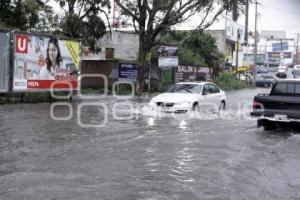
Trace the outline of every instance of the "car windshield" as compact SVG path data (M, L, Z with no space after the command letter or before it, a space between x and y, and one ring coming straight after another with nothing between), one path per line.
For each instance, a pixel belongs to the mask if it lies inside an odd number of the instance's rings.
M177 85L172 85L168 90L167 92L170 93L200 93L202 88L202 86L201 85L193 84L175 84Z
M262 77L265 79L273 79L273 76L269 75L265 76Z

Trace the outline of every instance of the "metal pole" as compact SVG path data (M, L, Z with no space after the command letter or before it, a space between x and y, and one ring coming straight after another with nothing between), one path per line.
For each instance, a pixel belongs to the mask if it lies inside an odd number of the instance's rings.
M255 5L255 24L254 39L254 75L253 79L254 85L255 86L256 82L255 84L256 76L256 71L257 71L256 69L257 65L256 67L257 57L257 6L258 2L256 0Z
M299 48L298 50L299 47L298 45L299 43L299 33L297 33L297 38L296 51L296 63L297 65L299 61L298 61L299 59L298 56L299 58L298 53Z
M249 11L249 0L245 0L245 5L246 3L245 7L246 5L245 12L245 34L244 38L245 42L244 41L245 45L248 44L248 23L249 25L248 19L249 15L248 17L249 13L248 15Z
M281 47L280 54L280 65L283 64L283 60L284 56L283 57L283 52L282 39L280 39L280 46L281 44L280 49Z
M239 50L238 51L239 47L238 49L239 44L238 40L239 42L239 30L237 30L237 34L236 49L236 76L238 79L238 52Z

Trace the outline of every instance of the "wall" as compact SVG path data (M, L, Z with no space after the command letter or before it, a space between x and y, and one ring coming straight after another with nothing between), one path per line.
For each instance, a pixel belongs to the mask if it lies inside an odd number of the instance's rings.
M215 38L217 47L218 49L221 53L226 54L225 37L225 31L223 30L207 30L206 32L210 34L211 36Z
M123 60L132 61L137 60L139 47L139 37L136 33L132 32L131 32L112 31L111 35L108 33L103 36L99 41L99 45L101 46L101 52L100 52L96 54L92 53L88 48L84 48L83 55L82 53L83 58L81 59L86 60L106 60L105 53L106 55L106 48L113 48L114 50L114 58L120 59Z
M113 75L113 69L115 69L114 71L118 69L118 62L116 61L90 61L84 60L86 61L82 61L81 69L81 73L82 75L87 74L102 74L106 76L108 80L108 83L109 87L111 86L116 79L113 79L116 77L111 75ZM102 78L83 78L81 82L82 86L82 88L100 88L104 86L104 82Z

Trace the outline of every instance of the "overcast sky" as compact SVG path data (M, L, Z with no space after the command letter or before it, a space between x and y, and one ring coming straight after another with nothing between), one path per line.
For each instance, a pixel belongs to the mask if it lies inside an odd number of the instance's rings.
M287 37L292 38L296 38L296 33L300 33L300 0L258 0L259 4L258 7L258 11L260 15L258 19L258 24L257 26L259 31L264 30L285 30L287 33ZM249 15L249 26L250 30L254 30L255 18L255 6L251 4ZM240 23L244 23L244 16L239 21Z
M258 27L257 25L259 31L264 30L285 30L287 33L287 37L292 38L296 38L296 34L300 32L300 0L258 0L259 3L258 8L259 15L258 22ZM249 12L249 30L254 31L255 13L255 8L254 4L251 4ZM198 17L194 17L182 27L183 29L187 28L191 28L200 22ZM225 24L221 19L220 22L214 25L209 29L224 29ZM238 22L243 26L245 22L244 16L241 16ZM56 11L60 10L56 4L55 9ZM223 18L226 17L224 13Z

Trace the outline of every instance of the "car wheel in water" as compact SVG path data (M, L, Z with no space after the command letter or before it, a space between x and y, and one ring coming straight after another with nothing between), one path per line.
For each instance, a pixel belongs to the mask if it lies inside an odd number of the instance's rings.
M226 105L224 101L223 100L220 104L219 109L220 111L224 111L226 109Z
M199 107L198 103L194 103L192 107L192 111L196 111L199 112L200 111L200 107Z

